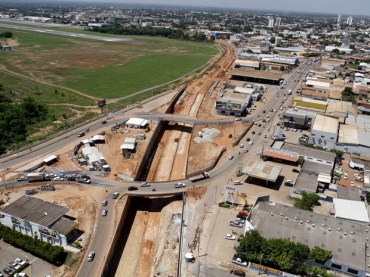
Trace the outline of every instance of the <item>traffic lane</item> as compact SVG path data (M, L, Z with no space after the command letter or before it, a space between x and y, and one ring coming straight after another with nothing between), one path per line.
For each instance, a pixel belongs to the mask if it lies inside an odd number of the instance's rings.
M108 252L111 243L111 239L113 236L115 217L115 200L107 198L108 202L108 206L103 206L98 210L99 212L95 229L92 235L92 240L90 244L89 248L86 252L79 270L77 275L82 277L87 276L98 276L97 272L100 273L103 268ZM87 261L87 256L90 251L94 251L95 255L94 259L91 263ZM107 216L102 216L101 213L105 209L108 211Z

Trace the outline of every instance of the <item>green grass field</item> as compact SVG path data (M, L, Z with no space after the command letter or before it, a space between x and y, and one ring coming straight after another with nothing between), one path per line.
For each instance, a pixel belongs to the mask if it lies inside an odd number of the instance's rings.
M130 37L134 40L129 43L108 42L43 33L13 29L0 27L0 32L11 31L14 35L18 44L13 47L14 51L0 52L0 63L12 71L53 84L64 86L98 98L119 98L141 90L165 83L180 77L206 64L219 51L210 43L200 43L179 41L162 38L142 37ZM73 28L73 32L95 35L104 35ZM78 100L70 99L72 104ZM60 97L56 97L55 101L60 101ZM0 83L4 82L0 78Z

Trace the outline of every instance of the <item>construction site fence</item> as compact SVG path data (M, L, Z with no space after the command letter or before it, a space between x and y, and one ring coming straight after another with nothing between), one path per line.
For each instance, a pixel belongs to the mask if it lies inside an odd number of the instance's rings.
M209 166L197 172L191 173L192 174L187 174L185 178L187 179L194 176L198 175L202 173L202 171L209 171L211 170L216 166L222 155L226 150L226 148L222 148L220 152L215 160L212 164L212 165Z
M176 276L179 277L181 276L181 271L183 259L183 248L182 250L183 242L183 236L184 218L184 210L186 202L186 193L183 193L182 200L182 209L181 220L181 224L179 238L179 247L177 272Z

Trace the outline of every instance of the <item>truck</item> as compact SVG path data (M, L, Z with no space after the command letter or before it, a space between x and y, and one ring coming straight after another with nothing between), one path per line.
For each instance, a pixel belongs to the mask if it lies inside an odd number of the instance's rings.
M200 174L193 176L189 178L191 182L194 182L202 180L208 178L210 178L209 174L205 171L202 171Z
M29 173L27 176L27 181L30 182L45 181L46 179L44 173Z

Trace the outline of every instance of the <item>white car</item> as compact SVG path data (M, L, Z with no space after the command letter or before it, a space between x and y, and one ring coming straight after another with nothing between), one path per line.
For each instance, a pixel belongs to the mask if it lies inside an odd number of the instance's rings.
M102 216L106 216L108 211L106 210L102 210Z
M294 186L295 184L295 182L291 180L287 180L285 183L285 185L290 186Z
M20 265L24 265L25 263L26 262L19 258L16 258L15 261L17 263Z
M177 183L176 185L175 183L175 188L179 188L186 187L186 184L184 183Z
M150 187L150 184L147 182L142 182L141 185L141 187Z
M225 239L231 240L235 240L236 238L236 237L230 234L226 234L225 237Z
M249 145L253 145L253 142L251 141L250 140Z
M230 160L232 160L234 158L231 154L228 158Z
M244 147L244 144L240 144L239 147L242 148Z
M241 118L240 117L236 117L235 120L236 121L241 121Z
M58 177L56 177L52 180L57 181L64 181L64 178Z

